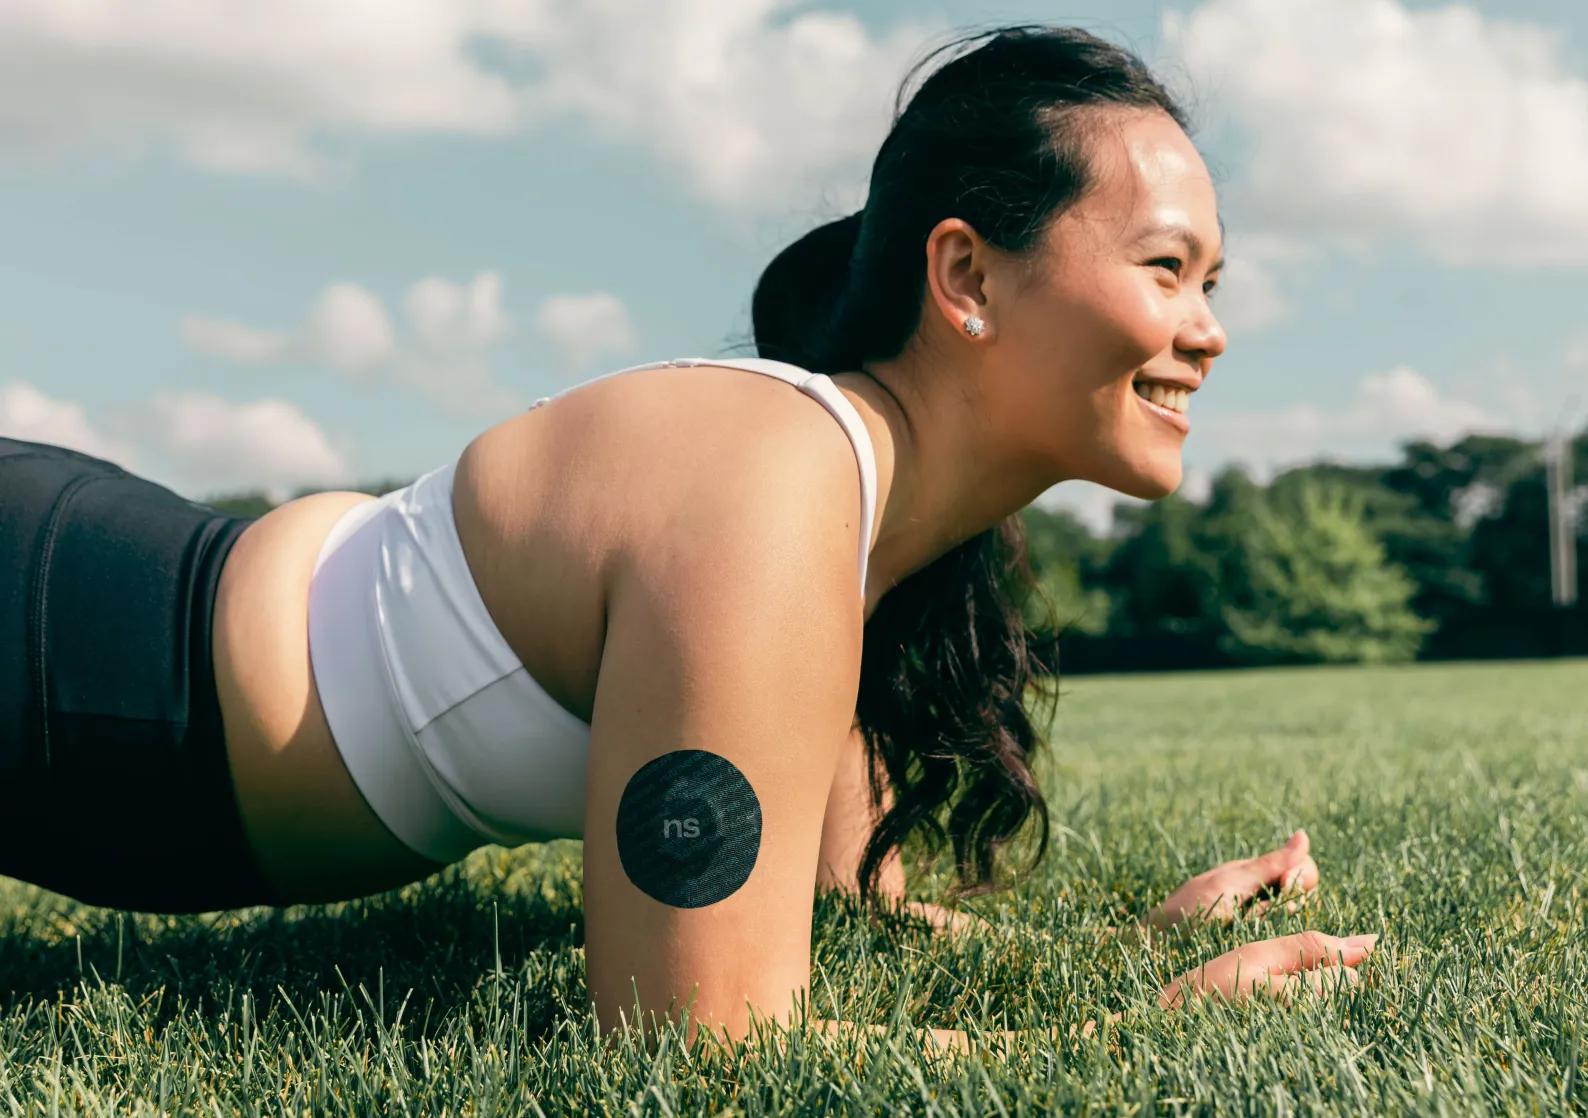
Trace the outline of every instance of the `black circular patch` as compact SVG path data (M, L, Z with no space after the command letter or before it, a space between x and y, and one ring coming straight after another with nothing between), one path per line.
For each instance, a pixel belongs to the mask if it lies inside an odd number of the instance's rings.
M698 908L719 902L737 891L749 877L758 857L762 823L760 805L750 784L734 765L719 755L699 750L682 750L666 754L642 766L629 781L620 800L616 822L618 851L624 871L636 886L657 901L677 908Z

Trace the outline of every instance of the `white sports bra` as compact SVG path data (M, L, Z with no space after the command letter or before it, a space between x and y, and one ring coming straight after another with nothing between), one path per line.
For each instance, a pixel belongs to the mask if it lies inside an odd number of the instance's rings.
M359 504L336 521L319 554L309 596L309 636L312 670L332 735L353 780L371 809L401 842L428 859L449 864L488 842L511 846L558 837L581 837L590 725L559 706L526 670L497 630L480 597L458 540L451 504L455 461L380 499ZM876 472L873 446L858 412L826 375L765 359L714 360L697 358L645 364L592 379L672 366L721 366L769 375L795 385L821 402L849 434L859 463L862 497L859 560L862 597L876 504Z

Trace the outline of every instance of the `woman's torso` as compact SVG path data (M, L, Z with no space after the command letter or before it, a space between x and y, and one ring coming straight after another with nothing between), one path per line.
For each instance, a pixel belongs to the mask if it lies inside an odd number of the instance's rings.
M754 441L762 451L769 442L794 455L856 454L840 427L815 399L769 376L709 366L648 369L597 380L487 430L469 446L456 467L453 503L458 539L485 608L526 671L565 711L590 722L605 635L606 606L614 585L659 548L678 544L666 537L683 495L717 484ZM394 838L361 797L339 755L316 690L307 641L309 587L323 542L341 515L368 497L334 492L300 499L260 520L239 541L223 573L214 619L217 675L235 785L246 828L266 875L289 901L326 900L375 892L425 876L438 867ZM707 550L734 545L727 538L693 542ZM875 607L874 595L866 593L866 617Z

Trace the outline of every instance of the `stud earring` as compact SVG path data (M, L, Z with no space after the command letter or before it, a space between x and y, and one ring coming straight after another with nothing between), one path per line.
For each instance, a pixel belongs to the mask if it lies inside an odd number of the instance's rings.
M970 315L964 321L963 327L967 335L974 337L980 337L985 331L985 321L980 317L976 315Z

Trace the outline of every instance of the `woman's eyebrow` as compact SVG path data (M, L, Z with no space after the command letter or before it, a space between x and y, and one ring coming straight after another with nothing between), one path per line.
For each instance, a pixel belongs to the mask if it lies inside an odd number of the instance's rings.
M1207 251L1205 244L1197 233L1187 225L1174 222L1160 222L1144 230L1140 239L1145 239L1153 236L1165 234L1183 240L1187 247L1189 255L1199 259L1205 255ZM1225 262L1222 254L1208 269L1209 273L1221 270ZM1222 218L1220 221L1222 235Z

